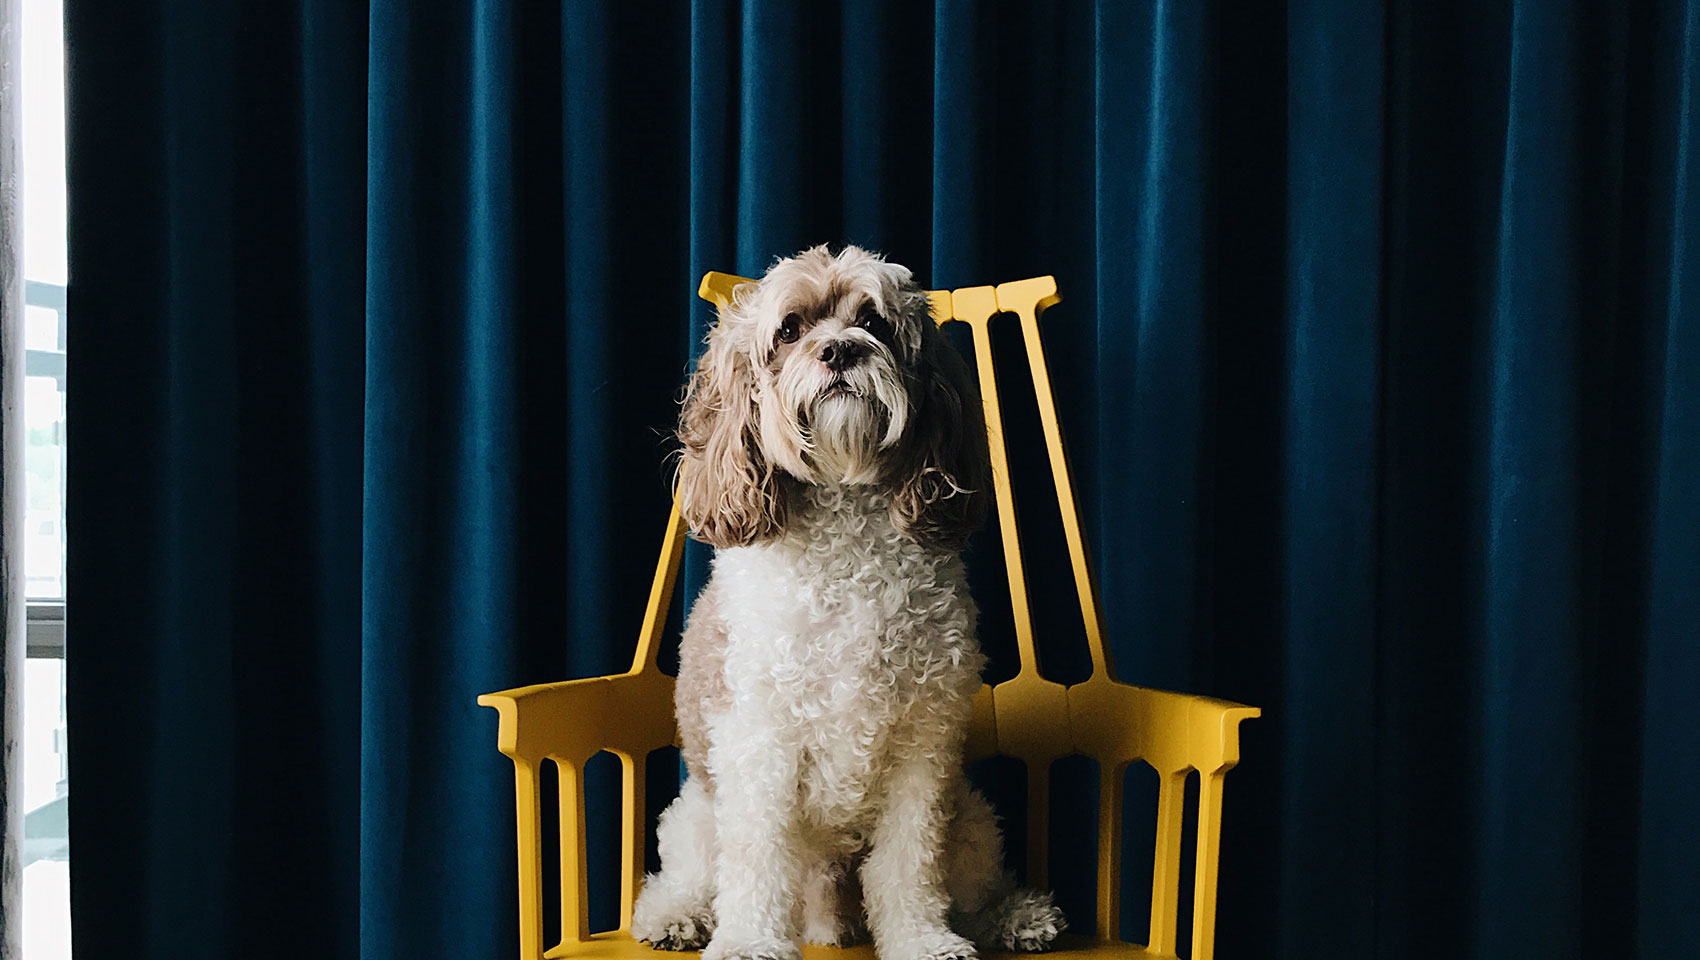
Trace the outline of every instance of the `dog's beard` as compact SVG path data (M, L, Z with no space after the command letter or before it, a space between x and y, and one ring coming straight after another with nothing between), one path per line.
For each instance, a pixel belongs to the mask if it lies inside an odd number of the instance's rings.
M898 372L888 358L877 353L842 373L828 372L812 362L788 364L777 383L783 408L792 419L801 459L813 475L802 479L823 483L867 484L880 479L882 455L896 444L902 434L908 415L908 396Z
M857 484L877 480L880 443L888 422L887 411L874 397L847 389L833 390L817 398L805 408L804 428L811 444L806 457L823 480Z

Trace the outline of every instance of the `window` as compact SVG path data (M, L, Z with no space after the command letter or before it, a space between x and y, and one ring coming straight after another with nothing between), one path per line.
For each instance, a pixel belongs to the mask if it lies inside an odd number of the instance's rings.
M65 422L67 287L64 64L61 0L24 0L22 7L22 188L26 371L23 402L26 425L26 509L23 544L28 606L27 659L24 677L23 775L24 955L27 960L70 960L70 950L65 683Z

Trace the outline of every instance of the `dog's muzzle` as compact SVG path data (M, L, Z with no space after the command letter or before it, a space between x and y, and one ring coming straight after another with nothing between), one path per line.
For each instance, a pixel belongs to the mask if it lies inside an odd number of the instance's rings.
M827 342L819 352L818 359L831 370L836 373L841 372L861 362L869 352L865 345L850 340L840 340Z

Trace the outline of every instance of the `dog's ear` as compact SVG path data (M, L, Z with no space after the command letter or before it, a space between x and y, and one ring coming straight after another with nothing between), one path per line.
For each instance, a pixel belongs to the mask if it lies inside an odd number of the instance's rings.
M891 511L896 527L918 541L960 548L983 523L991 500L989 451L980 394L969 367L924 313L916 376L912 387L910 423L894 460L890 480L894 490Z
M682 447L678 484L681 513L695 537L716 547L742 546L770 539L782 530L785 507L783 478L762 455L758 437L758 399L749 359L739 347L726 319L709 335L707 348L687 386L677 431Z

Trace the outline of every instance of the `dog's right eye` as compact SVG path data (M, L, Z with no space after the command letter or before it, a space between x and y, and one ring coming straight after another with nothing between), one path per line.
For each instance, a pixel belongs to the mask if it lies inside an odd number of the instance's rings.
M794 343L800 336L800 317L794 313L786 316L782 322L777 334L778 340L784 343Z

